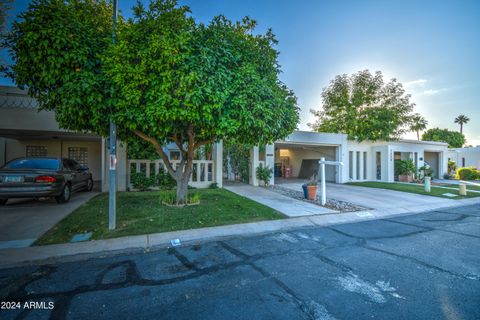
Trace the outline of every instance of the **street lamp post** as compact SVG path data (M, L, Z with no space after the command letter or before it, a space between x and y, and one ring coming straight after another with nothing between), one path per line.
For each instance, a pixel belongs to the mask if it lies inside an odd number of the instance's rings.
M116 125L113 120L111 113L110 124L109 151L110 152L109 165L109 230L114 230L116 227L116 184L117 186L116 177L116 167L117 163L116 152L116 146L117 142L116 135ZM113 25L112 42L115 43L115 39L116 23L118 11L118 0L113 0Z

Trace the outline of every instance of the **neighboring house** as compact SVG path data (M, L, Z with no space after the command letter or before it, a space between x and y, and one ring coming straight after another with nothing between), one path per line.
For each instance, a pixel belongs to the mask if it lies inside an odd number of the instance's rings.
M457 165L457 167L475 167L480 170L480 145L475 147L459 148L453 148L448 150L448 160L454 161Z
M318 161L322 156L327 160L343 161L344 166L326 166L326 181L341 183L352 181L374 181L395 182L395 160L401 160L412 159L418 169L427 163L433 170L433 177L442 177L447 170L447 144L440 142L421 141L413 140L383 141L372 142L366 141L361 143L348 140L346 134L321 133L296 131L284 139L266 147L264 152L259 152L258 148L253 148L251 158L254 163L250 168L255 168L261 163L276 169L274 176L270 183L275 183L275 179L281 181L287 175L293 178L308 179L318 170ZM252 184L259 184L252 169L249 176Z

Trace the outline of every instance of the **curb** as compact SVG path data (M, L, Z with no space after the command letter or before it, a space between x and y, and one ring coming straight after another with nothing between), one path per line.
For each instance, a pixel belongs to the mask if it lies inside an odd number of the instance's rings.
M287 219L256 222L177 231L124 237L102 240L95 240L82 242L19 248L0 249L0 269L18 266L49 264L60 261L73 261L86 259L95 256L110 254L116 254L135 251L144 251L171 247L170 240L179 238L184 246L200 242L205 242L234 237L240 237L251 236L280 231L286 231L297 228L307 228L358 222L385 218L394 216L409 215L424 212L480 204L480 198L471 198L458 201L459 205L439 206L426 205L413 208L395 208L388 210L371 210L297 217Z

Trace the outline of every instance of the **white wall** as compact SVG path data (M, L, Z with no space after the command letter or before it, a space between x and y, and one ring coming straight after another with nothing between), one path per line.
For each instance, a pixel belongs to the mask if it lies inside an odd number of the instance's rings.
M463 158L466 167L475 167L480 170L480 147L474 147L472 148L459 148L449 149L448 153L448 157L457 164L457 167L462 167Z
M407 153L417 154L416 160L418 168L424 166L425 152L434 152L438 153L439 162L438 167L438 174L440 179L447 170L447 143L407 140L400 140L398 141L379 141L375 142L367 141L359 143L352 141L348 141L348 152L353 151L355 155L356 151L367 152L367 180L376 181L376 152L381 152L381 181L390 182L394 182L394 152L400 152L404 154L402 156L404 159ZM358 178L354 171L353 180L363 180ZM348 171L350 167L348 160L345 167ZM355 170L356 163L352 166ZM350 177L350 172L347 176Z

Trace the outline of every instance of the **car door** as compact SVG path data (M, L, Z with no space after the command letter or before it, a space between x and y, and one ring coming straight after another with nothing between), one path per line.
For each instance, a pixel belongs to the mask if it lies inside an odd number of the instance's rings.
M83 171L83 167L74 160L70 159L68 159L70 167L71 167L74 174L73 175L72 190L77 190L86 187L87 181L87 177L84 170Z

